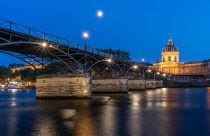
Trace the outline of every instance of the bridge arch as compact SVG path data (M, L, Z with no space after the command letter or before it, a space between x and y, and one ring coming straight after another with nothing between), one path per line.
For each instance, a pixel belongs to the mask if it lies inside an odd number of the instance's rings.
M14 57L30 65L31 66L35 69L37 69L36 66L24 59L23 58L25 57L21 57L13 53L6 51L0 50L0 53L3 53ZM40 62L35 61L38 63Z
M32 66L36 69L36 67L32 64L24 59L25 58L29 58L35 60L35 62L39 63L40 64L44 66L42 67L47 67L44 64L39 61L38 61L33 58L32 58L29 56L18 53L19 55L20 56L16 55L18 54L13 52L0 49L0 52L4 53L11 56L16 57L18 59L19 59ZM6 42L7 43L2 43L1 42L0 47L4 47L10 45L8 46L18 45L22 44L22 45L26 44L30 44L42 46L42 44L38 42L21 41L19 42L10 42L7 40L3 38L0 38L0 40L2 40ZM69 65L64 61L56 55L54 54L49 50L46 50L49 52L46 52L50 54L59 60L63 63L68 67L67 70L64 71L57 68L60 72L65 72L70 69L73 73L73 71ZM55 48L53 48L60 52L70 57L70 56L66 54L66 53L59 49ZM24 57L21 57L22 56Z

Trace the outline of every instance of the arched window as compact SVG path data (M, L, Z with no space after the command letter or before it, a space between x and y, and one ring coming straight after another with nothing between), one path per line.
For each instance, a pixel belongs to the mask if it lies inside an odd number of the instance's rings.
M171 56L168 56L168 61L171 61Z
M177 57L175 55L174 60L176 63L177 61Z
M162 61L165 62L165 57L163 57Z

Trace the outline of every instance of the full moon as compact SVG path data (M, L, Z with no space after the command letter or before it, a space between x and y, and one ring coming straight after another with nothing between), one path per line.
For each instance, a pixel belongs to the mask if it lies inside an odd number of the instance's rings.
M103 11L102 10L98 10L97 12L97 16L98 18L102 18L104 15Z

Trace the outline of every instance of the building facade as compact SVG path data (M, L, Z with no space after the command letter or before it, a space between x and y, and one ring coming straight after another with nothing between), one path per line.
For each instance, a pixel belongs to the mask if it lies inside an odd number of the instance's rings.
M44 67L42 65L34 62L28 62L31 64L10 64L9 67L13 72L22 70L26 69L30 69L34 70L36 68L37 69L41 69Z
M163 48L161 55L161 61L157 63L156 62L153 66L155 70L163 72L168 74L177 75L209 75L210 73L210 60L208 60L200 62L194 62L188 63L180 62L179 60L180 56L180 53L178 49L173 43L171 38L169 38L168 41L167 45Z

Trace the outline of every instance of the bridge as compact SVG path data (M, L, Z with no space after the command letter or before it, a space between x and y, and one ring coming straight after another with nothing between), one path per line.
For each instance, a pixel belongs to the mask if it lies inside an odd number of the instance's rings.
M37 68L32 64L36 64L29 62L33 61L46 67L49 63L62 62L62 66L56 65L57 70L63 73L70 72L74 73L79 71L85 72L89 72L93 67L101 62L107 63L113 60L118 60L115 65L119 68L120 65L125 64L127 65L130 64L121 58L117 58L111 54L109 54L98 49L94 49L86 45L83 45L54 35L43 32L24 26L6 20L0 19L0 52L13 56L31 65L36 69ZM114 63L117 61L113 61Z
M42 95L51 90L55 89L60 90L59 86L64 86L69 85L64 91L71 89L77 91L73 95L78 95L78 86L80 91L80 92L84 92L79 96L83 96L85 90L90 90L90 86L94 86L95 83L95 89L99 86L104 86L94 90L103 90L104 88L111 87L107 90L113 90L117 88L121 91L127 92L128 86L127 87L128 82L126 78L130 77L137 78L142 81L133 81L139 86L139 82L141 82L143 89L146 83L145 77L150 77L154 79L158 78L159 74L156 74L156 71L151 72L151 70L147 71L148 67L137 62L132 62L105 52L98 49L94 49L86 45L84 45L50 34L43 32L21 25L0 18L0 52L13 56L27 63L35 68L34 64L40 64L45 68L51 64L57 69L57 73L63 74L63 76L59 75L49 76L42 77L38 79L39 85L41 87L41 91L37 91ZM112 79L106 80L97 80L93 81L93 85L89 85L92 83L90 77L94 77L93 72L101 71L105 71L107 66L112 66L111 69L113 75ZM59 92L55 90L48 93L54 95L59 96ZM68 93L65 93L65 96L72 95L72 92ZM46 80L48 89L43 91L43 88L46 88ZM92 76L86 77L87 73L92 74ZM49 88L58 83L59 78L59 85ZM90 95L86 91L85 96ZM67 73L71 73L71 75L64 75ZM54 76L55 80L51 80ZM67 77L68 81L64 81ZM31 63L32 61L37 63ZM49 86L50 83L54 83L52 84ZM97 73L95 76L97 77Z

